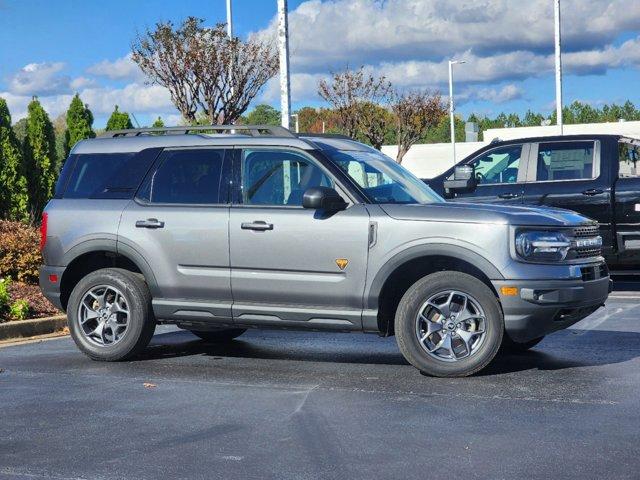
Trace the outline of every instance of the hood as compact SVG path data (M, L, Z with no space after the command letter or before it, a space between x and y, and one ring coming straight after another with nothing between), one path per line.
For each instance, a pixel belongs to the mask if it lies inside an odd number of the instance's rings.
M437 203L420 205L392 204L383 204L379 206L391 217L399 220L434 221L468 223L508 224L510 225L556 227L584 225L597 223L572 211L554 208L527 206L513 206L450 202Z

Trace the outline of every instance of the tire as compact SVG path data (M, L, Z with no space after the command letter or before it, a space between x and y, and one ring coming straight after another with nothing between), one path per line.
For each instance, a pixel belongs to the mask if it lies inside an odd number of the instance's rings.
M414 284L406 291L399 304L395 317L395 329L398 346L406 360L426 375L441 377L461 377L471 375L481 370L491 362L500 348L504 331L503 315L498 301L491 289L478 279L465 273L450 271L442 271L425 276ZM461 319L468 316L468 320L457 321L455 315L445 318L442 312L446 312L449 307L439 301L442 299L448 300L452 312L456 313L456 308L464 303L466 310L457 312ZM451 348L434 348L445 343L447 335L451 342ZM434 321L426 322L425 315ZM430 299L434 300L430 306L426 302ZM424 314L419 321L418 317L419 313ZM428 333L432 327L432 333Z
M95 361L117 361L129 359L142 351L148 344L154 334L156 323L151 304L151 294L142 276L123 269L107 268L90 273L80 280L71 293L67 308L68 320L71 336L80 350ZM97 325L104 320L102 329ZM126 328L122 324L126 319ZM99 318L92 318L96 313Z
M231 341L246 332L246 329L238 328L234 328L232 329L227 329L204 331L198 331L190 330L193 334L206 341L206 342L219 343Z
M546 336L542 336L525 342L516 342L511 339L507 334L505 334L502 342L501 351L505 353L523 353L529 350L540 343Z

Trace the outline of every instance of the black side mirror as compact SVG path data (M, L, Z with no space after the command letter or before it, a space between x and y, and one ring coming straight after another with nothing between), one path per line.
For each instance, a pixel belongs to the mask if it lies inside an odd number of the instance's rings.
M332 188L326 187L311 187L304 192L302 206L305 208L310 209L332 211L346 210L347 204L337 191Z
M442 182L446 192L469 192L474 190L477 186L477 181L473 167L468 165L455 166L453 178L450 178Z

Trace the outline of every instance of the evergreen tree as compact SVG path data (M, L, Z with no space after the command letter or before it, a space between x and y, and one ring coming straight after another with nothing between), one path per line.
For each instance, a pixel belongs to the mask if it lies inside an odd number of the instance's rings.
M49 199L53 196L55 183L57 179L58 169L55 152L55 138L53 126L47 114L35 96L28 106L26 135L23 146L24 163L27 173L27 180L31 211L37 218Z
M161 128L165 127L165 125L161 117L159 115L158 117L154 122L152 125L153 128Z
M247 124L252 125L281 125L281 116L279 111L267 104L259 104L252 111L247 114L246 119Z
M128 129L132 129L133 125L129 116L128 112L120 112L117 104L108 121L106 127L106 131Z
M94 138L95 134L92 129L93 119L93 115L88 106L83 104L77 93L73 98L67 112L66 119L67 129L65 133L65 159L70 151L77 142L89 138Z
M0 97L0 217L13 220L28 220L28 202L27 183L24 173L24 166L22 162L22 156L19 142L11 126L11 116L5 100Z

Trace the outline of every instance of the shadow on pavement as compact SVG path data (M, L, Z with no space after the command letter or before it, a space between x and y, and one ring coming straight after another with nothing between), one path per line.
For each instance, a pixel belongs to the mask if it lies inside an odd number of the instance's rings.
M313 333L282 333L276 336L272 334L265 338L251 337L218 344L195 339L189 332L172 332L156 335L151 346L137 360L144 361L199 355L209 356L213 359L230 358L383 365L408 365L398 350L394 339L377 339L365 340L365 336L351 336L344 334L329 334L324 338L319 338ZM529 370L551 371L564 369L597 366L626 362L640 356L640 333L619 331L571 329L556 333L548 337L530 351L517 354L501 352L487 368L480 372L478 376L496 375ZM344 335L344 340L335 338Z

